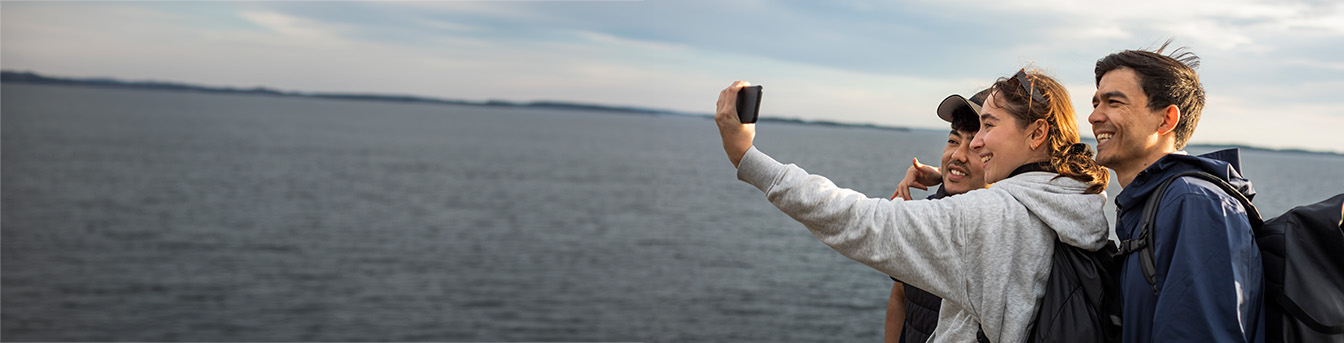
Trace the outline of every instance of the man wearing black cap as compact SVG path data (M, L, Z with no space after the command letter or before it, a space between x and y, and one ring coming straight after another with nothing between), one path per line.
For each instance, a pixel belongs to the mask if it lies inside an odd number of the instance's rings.
M981 161L970 149L971 141L979 129L980 108L988 92L986 88L968 99L955 94L945 98L936 111L940 118L951 123L951 129L941 159L941 169L921 164L915 158L905 177L899 184L892 198L911 200L910 187L927 190L929 186L941 184L936 192L928 198L935 199L959 194L986 187ZM888 305L885 342L926 342L937 326L941 298L914 287L903 284L893 278L896 282L893 287Z

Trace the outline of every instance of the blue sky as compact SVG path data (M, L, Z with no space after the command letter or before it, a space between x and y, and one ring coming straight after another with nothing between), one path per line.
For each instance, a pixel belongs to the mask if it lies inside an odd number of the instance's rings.
M286 90L391 93L471 100L555 100L648 107L709 114L719 90L738 78L767 86L762 115L929 128L946 126L932 114L937 102L950 93L970 93L1025 66L1035 66L1067 85L1087 137L1095 60L1118 50L1153 47L1171 36L1201 56L1200 74L1209 97L1193 143L1225 143L1344 152L1344 138L1334 132L1344 121L1344 9L1339 1L1163 1L1085 2L1050 0L1012 1L645 1L257 2L0 2L0 67L63 76L106 76L126 79L175 81L224 86L264 86Z

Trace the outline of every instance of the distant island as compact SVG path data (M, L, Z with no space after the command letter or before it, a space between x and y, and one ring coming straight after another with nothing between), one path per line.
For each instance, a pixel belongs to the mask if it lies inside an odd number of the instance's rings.
M332 93L285 91L262 87L245 88L204 86L175 82L147 81L127 81L110 78L68 78L45 76L29 71L0 71L0 82L97 87L104 87L213 93L315 98L349 100L481 106L506 107L516 107L613 112L650 115L674 115L713 118L713 114L679 112L669 110L624 106L615 106L554 101L513 102L501 100L471 101L467 100L435 98L418 96L357 93ZM787 118L760 118L760 122L793 123L797 124L852 128L865 128L886 130L909 131L909 128L867 124L858 124L819 120L807 120Z
M68 78L44 76L30 71L0 71L0 83L19 83L121 88L254 95L370 101L504 107L541 108L550 109L596 111L648 115L671 115L713 118L713 114L679 112L669 110L624 106L615 106L554 101L513 102L500 100L475 101L414 96L361 93L332 93L285 91L262 87L245 88L204 86L175 82L147 81L126 81L109 78ZM847 128L859 128L900 131L911 131L911 128L868 124L843 123L833 121L762 117L759 122L774 123L786 123ZM1189 144L1189 147L1206 148L1235 148L1250 150L1344 156L1340 153L1297 149L1275 149L1235 144ZM1095 144L1089 137L1083 139Z

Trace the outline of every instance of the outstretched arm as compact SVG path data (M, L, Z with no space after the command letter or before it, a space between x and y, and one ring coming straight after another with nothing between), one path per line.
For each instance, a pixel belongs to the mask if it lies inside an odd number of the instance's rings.
M870 198L853 190L838 187L825 177L810 174L795 165L784 165L752 147L741 159L737 177L764 191L768 200L783 212L804 225L821 241L843 255L914 286L928 291L956 304L968 304L966 260L979 258L979 251L967 251L965 235L977 235L968 231L984 232L980 219L1002 217L1000 200L982 197L956 197L935 201L910 201ZM993 202L975 206L975 215L963 215L972 212L962 207L971 202Z
M737 118L736 107L737 92L749 83L738 80L720 93L715 118L728 159L738 168L738 178L765 192L767 199L783 212L803 224L821 241L843 255L966 308L976 308L968 304L973 300L967 281L966 261L979 255L979 251L967 251L964 237L969 229L984 233L978 218L1001 218L1001 214L991 213L1005 208L998 203L979 206L974 216L954 215L960 213L972 213L959 203L977 201L969 198L934 201L908 201L870 198L856 191L838 187L824 176L812 175L794 165L784 165L756 149L752 144L755 133L754 124L744 124Z

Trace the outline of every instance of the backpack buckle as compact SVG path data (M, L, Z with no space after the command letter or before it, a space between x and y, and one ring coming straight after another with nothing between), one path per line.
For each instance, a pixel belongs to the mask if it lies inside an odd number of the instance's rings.
M1140 250L1147 246L1147 242L1146 237L1140 237L1136 239L1127 240L1120 242L1118 252L1115 256L1124 256Z

